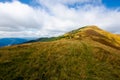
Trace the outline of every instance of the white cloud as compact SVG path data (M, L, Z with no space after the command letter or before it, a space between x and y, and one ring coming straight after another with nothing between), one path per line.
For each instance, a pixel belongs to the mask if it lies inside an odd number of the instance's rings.
M15 0L12 2L0 3L0 37L35 37L52 36L62 34L73 29L74 29L87 25L97 25L101 27L102 28L115 33L120 33L120 13L119 9L116 9L112 10L107 8L103 5L101 0L98 0L96 3L96 0L51 0L36 0L40 5L41 6L33 7L22 3L16 0ZM74 4L79 3L81 4L76 5ZM82 4L83 2L84 4L84 5ZM96 4L98 5L95 5Z

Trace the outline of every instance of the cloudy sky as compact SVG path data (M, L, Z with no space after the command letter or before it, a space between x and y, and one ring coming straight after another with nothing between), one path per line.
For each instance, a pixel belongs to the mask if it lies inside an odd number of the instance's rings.
M47 37L59 35L72 30L75 29L79 28L83 26L90 25L96 25L100 27L101 28L114 33L120 33L120 0L0 0L0 37L44 37L49 36Z

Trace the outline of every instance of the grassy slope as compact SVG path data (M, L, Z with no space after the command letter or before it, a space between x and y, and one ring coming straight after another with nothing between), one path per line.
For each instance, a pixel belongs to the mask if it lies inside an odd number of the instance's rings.
M81 42L76 40L59 40L61 41L47 42L37 43L27 44L16 46L8 47L1 49L0 50L0 79L7 80L52 80L119 80L120 78L120 54L106 51L105 49L100 47L95 49L95 46L89 45L86 42L82 41Z
M119 49L112 46L107 45L93 39L97 37L93 34L89 35L87 35L88 31L86 34L86 29L84 29L85 31L81 33L79 32L71 35L71 34L63 36L66 37L63 39L55 41L49 42L42 42L30 43L19 45L9 47L1 48L0 51L0 80L120 80L120 51ZM109 42L110 41L112 40L104 38ZM117 45L115 41L114 46L118 46L119 44ZM92 36L93 37L89 37L87 36ZM109 34L109 36L111 35L113 34ZM84 39L80 38L84 37ZM65 38L68 38L69 39L65 39ZM100 37L103 38L102 36Z
M85 27L75 30L74 30L70 32L65 34L64 37L71 39L83 40L86 39L91 40L95 42L98 42L104 45L111 46L109 47L115 48L119 50L120 50L120 36L119 36L115 34L113 34L111 33L98 28L99 27L93 26L85 26Z

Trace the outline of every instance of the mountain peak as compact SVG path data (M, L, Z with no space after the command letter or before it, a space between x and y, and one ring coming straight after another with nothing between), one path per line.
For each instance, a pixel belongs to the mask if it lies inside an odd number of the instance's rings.
M84 27L87 28L94 28L92 29L97 28L99 27L95 25L88 25Z
M45 38L41 38L37 40L35 42L41 41L41 42L48 41L61 40L59 39L66 40L71 39L72 40L76 40L89 42L94 44L95 43L100 43L100 44L108 46L112 48L120 50L120 36L115 34L113 34L104 30L100 29L98 26L92 25L87 25L89 26L85 26L71 31L63 35L57 37ZM33 42L35 41L32 41L29 42Z
M83 31L86 30L90 29L93 30L103 30L98 27L99 26L93 25L89 25L85 26L78 29L82 31L83 29Z
M84 33L89 30L93 30L91 31L95 30L93 31L98 30L103 30L101 29L97 26L93 25L87 25L89 26L85 26L71 31L65 34L66 35L73 34L71 35L80 33L82 36L82 33Z
M105 45L118 49L120 49L120 36L116 35L101 29L98 27L94 25L89 25L91 26L87 26L74 30L73 30L65 34L64 35L65 38L70 39L74 39L81 40L85 41L86 40L98 42Z

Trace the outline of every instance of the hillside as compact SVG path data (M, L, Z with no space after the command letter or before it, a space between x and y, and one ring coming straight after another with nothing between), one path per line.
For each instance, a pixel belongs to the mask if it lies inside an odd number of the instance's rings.
M120 37L118 35L110 33L110 32L105 31L101 29L96 26L86 26L79 29L75 30L74 30L65 34L64 37L70 38L70 39L85 40L90 40L88 42L91 40L95 42L97 42L110 47L115 48L120 50Z
M80 28L67 33L61 36L52 38L52 41L51 39L46 42L32 41L35 43L28 43L1 48L0 49L0 80L120 80L120 37L116 35L98 28L99 27L93 26L87 26Z

